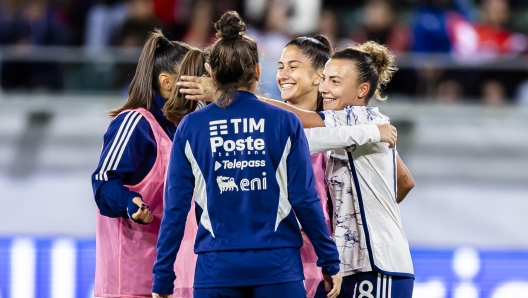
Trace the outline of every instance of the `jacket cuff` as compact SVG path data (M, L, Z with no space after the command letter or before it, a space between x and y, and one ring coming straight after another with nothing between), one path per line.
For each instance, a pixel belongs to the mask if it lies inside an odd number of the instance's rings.
M377 125L371 124L367 124L365 127L367 131L367 135L372 136L371 142L374 143L380 142L381 137L379 129Z
M340 271L340 267L339 265L335 265L333 266L327 266L323 268L322 269L323 273L327 274L331 276L335 275Z
M154 293L167 295L168 294L173 294L174 287L172 283L169 287L161 285L160 282L154 281L153 284L152 292Z
M142 198L140 194L133 192L131 192L125 195L127 196L122 199L126 202L126 210L129 218L132 219L132 215L138 211L139 209L139 207L133 202L133 198L138 197Z

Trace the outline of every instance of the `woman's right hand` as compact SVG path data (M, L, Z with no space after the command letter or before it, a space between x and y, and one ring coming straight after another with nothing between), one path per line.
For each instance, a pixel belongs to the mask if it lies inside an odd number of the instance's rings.
M328 298L335 298L340 294L342 282L342 276L340 272L336 273L338 274L332 276L325 274L323 274L324 278L324 283L325 291L328 292L327 295Z
M380 142L385 142L389 143L389 148L393 148L396 144L397 140L397 131L395 127L389 124L380 124L382 125L377 125L380 132Z
M152 298L171 298L174 296L171 294L162 294L152 293Z
M180 80L176 85L180 87L179 92L186 95L185 98L188 100L199 101L214 102L216 98L216 87L212 78L208 77L184 76L180 76Z
M131 201L139 207L138 211L132 214L131 217L134 221L143 224L148 224L152 222L153 218L152 212L149 208L140 197L136 197Z

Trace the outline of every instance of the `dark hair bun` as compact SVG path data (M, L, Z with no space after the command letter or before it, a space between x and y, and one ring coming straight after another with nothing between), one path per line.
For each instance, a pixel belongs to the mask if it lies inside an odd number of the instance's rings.
M216 37L226 39L231 39L239 37L246 33L246 25L241 18L237 12L233 11L228 11L214 24L214 28L217 30Z

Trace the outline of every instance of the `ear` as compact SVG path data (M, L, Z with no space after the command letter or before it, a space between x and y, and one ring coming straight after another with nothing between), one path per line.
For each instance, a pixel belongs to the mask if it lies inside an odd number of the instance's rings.
M363 83L358 86L358 97L362 99L366 97L370 89L370 84L368 83Z
M261 65L262 64L258 63L255 69L255 80L258 82L260 80L261 72Z
M158 76L159 84L160 88L166 91L172 91L172 86L173 76L167 73L163 72Z
M320 70L317 70L315 75L316 77L313 84L316 85L320 85L322 83L322 79L323 69L318 69Z

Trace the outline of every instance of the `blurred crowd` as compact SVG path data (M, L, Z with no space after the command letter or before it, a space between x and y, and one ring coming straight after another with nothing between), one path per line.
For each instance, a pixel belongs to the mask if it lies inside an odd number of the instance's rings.
M212 23L226 10L237 10L251 27L248 33L257 38L262 55L263 72L262 87L273 96L278 96L274 87L277 62L283 47L293 36L323 34L334 40L336 47L343 47L351 43L374 40L386 45L396 54L411 53L449 54L456 62L485 65L503 58L524 57L528 52L528 1L522 0L246 0L0 0L0 45L73 46L84 46L88 52L96 54L110 47L141 47L150 30L161 27L170 39L183 41L195 46L206 46L214 39ZM439 101L448 103L471 100L493 105L498 105L510 102L528 103L528 69L500 69L471 67L443 68L441 64L426 60L413 66L403 66L386 89L387 93L411 100ZM31 63L8 61L1 64L1 82L3 90L32 89L62 90L75 85L67 81L71 74L63 65L50 62ZM134 71L134 65L115 66L107 76L96 76L100 68L85 65L82 74L76 73L78 80L105 81L98 87L124 90Z

